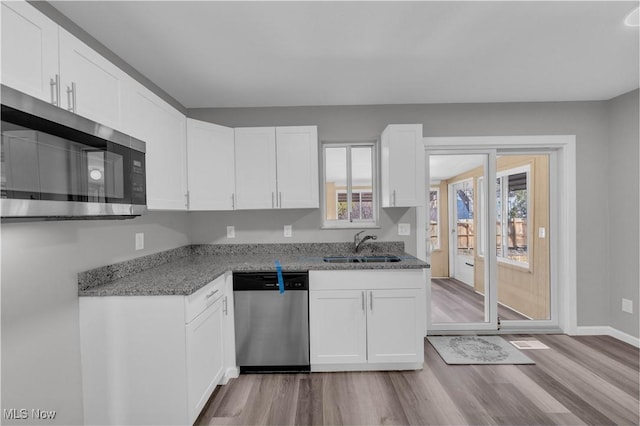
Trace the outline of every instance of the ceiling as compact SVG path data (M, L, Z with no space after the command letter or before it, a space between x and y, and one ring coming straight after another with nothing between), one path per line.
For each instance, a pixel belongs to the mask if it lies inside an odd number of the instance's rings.
M439 183L441 181L447 180L453 177L469 171L481 166L485 163L486 155L478 154L474 155L429 155L429 172L431 184Z
M52 5L186 107L220 107L492 102L606 100L639 87L638 28L624 26L625 16L638 5L638 1L555 1L551 2L503 1L322 2L306 1L272 2L154 1L52 1Z

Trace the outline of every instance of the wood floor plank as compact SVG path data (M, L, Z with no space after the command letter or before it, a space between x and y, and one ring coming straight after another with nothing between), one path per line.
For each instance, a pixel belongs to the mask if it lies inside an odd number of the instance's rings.
M576 361L555 350L545 350L543 351L529 351L529 355L535 362L539 370L547 374L566 386L576 399L593 408L599 413L606 413L605 418L609 421L595 420L593 423L608 424L638 424L638 399L631 396L615 385L605 380L589 369L581 365ZM579 413L575 413L588 423L592 423L588 417L584 417ZM549 341L553 345L545 336L545 342Z
M585 344L594 350L596 350L634 370L638 373L640 370L640 365L638 352L633 350L634 348L627 343L621 341L610 336L578 336L573 338Z
M425 361L434 372L436 377L452 400L453 400L465 419L465 424L494 424L493 420L486 410L481 400L484 396L484 392L493 392L493 389L475 375L472 365L455 365L449 366L443 361L432 346L429 345L425 347Z
M391 375L391 382L399 397L400 402L410 425L425 425L432 424L443 425L450 424L457 425L466 423L464 416L428 366L427 364L422 371L400 372Z
M533 404L542 412L546 414L567 414L571 411L562 404L544 389L536 383L528 376L520 370L525 369L529 366L503 365L501 366L496 366L495 371L500 383L512 383L522 395L522 397L528 399Z
M431 283L431 304L430 309L433 322L437 323L458 322L483 322L485 301L483 295L476 292L473 288L462 282L453 278L432 278ZM525 320L529 318L501 304L498 304L498 314L502 320Z
M270 406L269 415L267 419L267 424L272 425L291 425L295 424L296 412L296 406L298 398L298 389L299 381L296 375L292 374L282 374L277 376L277 381L274 387L270 392L272 401Z
M568 358L573 360L588 370L593 372L609 383L615 383L615 386L637 399L640 397L640 391L637 378L638 371L606 355L602 352L592 348L582 340L578 338L572 338L568 336L559 335L550 342L557 351L563 354ZM541 336L540 341L546 341L545 337Z
M319 373L317 374L301 375L299 382L298 398L296 411L295 424L302 425L323 425L323 375Z
M357 372L259 375L243 375L216 390L197 423L204 425L267 425L271 424L324 425L383 425L388 424L433 425L493 424L506 425L532 424L549 425L638 425L640 406L638 394L631 389L640 387L638 374L640 361L640 350L629 345L610 345L609 337L597 336L586 339L559 335L535 335L551 349L525 351L537 363L533 365L447 365L429 343L425 342L425 362L423 370L400 372ZM529 335L505 336L509 340L520 340L533 337Z

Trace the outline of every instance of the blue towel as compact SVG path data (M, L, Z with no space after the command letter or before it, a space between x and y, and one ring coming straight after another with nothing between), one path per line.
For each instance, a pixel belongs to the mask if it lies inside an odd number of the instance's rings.
M279 289L279 293L282 294L285 292L284 282L282 272L282 268L280 263L277 259L275 262Z

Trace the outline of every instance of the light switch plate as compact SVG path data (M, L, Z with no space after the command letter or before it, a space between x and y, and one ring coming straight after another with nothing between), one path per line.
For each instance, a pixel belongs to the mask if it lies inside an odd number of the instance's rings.
M135 250L143 250L144 248L144 233L136 233L135 236Z
M284 237L292 237L292 226L290 225L285 225L283 231Z
M235 226L227 226L227 238L235 238Z
M622 298L622 311L625 312L629 313L633 313L633 301L628 299Z
M546 236L546 229L543 227L539 227L539 238L544 239Z
M410 224L406 223L398 223L398 235L402 236L406 236L410 235Z

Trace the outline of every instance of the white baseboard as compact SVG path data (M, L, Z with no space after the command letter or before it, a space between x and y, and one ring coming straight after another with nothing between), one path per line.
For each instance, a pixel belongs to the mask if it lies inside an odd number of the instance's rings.
M609 326L577 326L575 335L607 335L615 338L636 347L640 348L640 339Z

